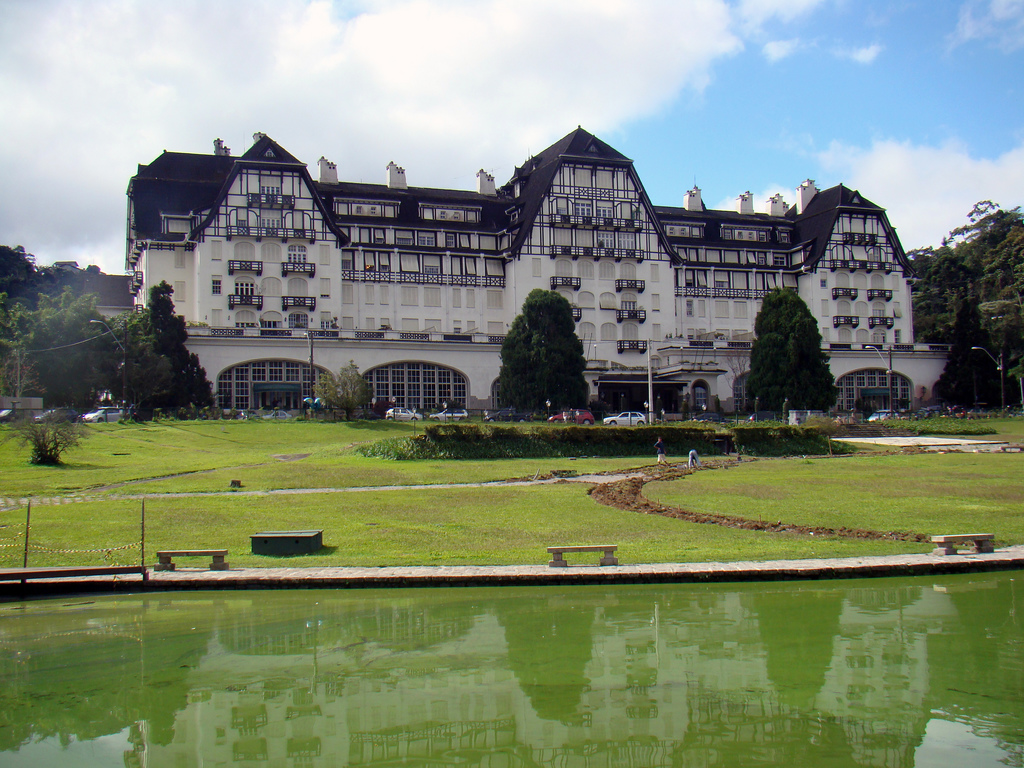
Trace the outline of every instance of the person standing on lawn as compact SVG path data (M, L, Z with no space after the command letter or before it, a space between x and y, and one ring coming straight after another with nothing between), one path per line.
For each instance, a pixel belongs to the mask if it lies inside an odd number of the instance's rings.
M661 464L665 463L665 446L661 437L658 437L657 441L654 446L656 450L657 458L657 463Z

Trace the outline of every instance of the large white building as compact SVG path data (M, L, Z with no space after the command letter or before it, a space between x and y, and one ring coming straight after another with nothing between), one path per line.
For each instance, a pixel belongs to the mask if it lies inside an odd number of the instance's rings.
M127 265L140 304L161 280L173 286L176 309L189 324L189 348L199 355L223 407L297 406L309 394L311 368L335 371L352 360L374 385L376 397L414 408L455 401L474 409L494 407L502 339L529 292L537 288L559 291L572 303L578 337L584 342L591 393L613 407L677 412L689 407L751 407L744 391L755 319L764 294L780 285L797 291L819 321L823 342L841 392L837 407L850 411L858 399L886 408L890 398L906 406L928 401L945 361L946 346L914 344L910 292L912 270L883 209L843 185L819 191L811 180L798 186L793 206L776 195L757 213L749 191L738 196L735 212L706 209L698 187L683 193L680 207L653 205L630 160L580 127L524 163L502 188L481 169L475 192L409 186L404 168L390 162L383 185L338 181L337 165L321 157L316 180L306 166L269 137L257 132L252 148L237 158L217 139L212 155L164 152L129 182Z

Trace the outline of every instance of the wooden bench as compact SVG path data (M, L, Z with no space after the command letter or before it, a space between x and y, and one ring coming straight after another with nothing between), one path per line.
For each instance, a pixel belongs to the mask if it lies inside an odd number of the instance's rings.
M969 543L973 544L972 554L989 553L994 551L993 541L995 534L987 533L948 535L932 536L931 541L938 546L932 552L936 555L957 555L957 546L963 546Z
M212 557L211 570L229 570L229 565L225 560L227 553L227 549L196 550L166 550L157 552L158 563L153 569L157 571L175 571L175 565L171 560L175 557Z
M604 552L598 564L602 566L609 565L618 565L618 561L614 554L618 545L591 545L587 546L558 546L548 547L547 550L552 556L552 560L548 564L552 567L569 567L563 556L567 552Z

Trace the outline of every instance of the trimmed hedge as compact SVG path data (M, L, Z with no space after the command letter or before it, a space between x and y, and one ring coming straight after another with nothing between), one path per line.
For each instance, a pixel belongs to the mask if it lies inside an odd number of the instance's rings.
M772 425L741 426L721 431L708 424L695 423L682 425L665 425L628 428L569 426L559 428L530 430L516 427L469 424L434 424L424 427L423 434L410 437L384 439L355 449L360 453L370 457L398 460L419 459L486 459L597 456L655 456L654 444L659 436L665 442L667 455L685 457L692 448L702 455L721 455L721 438L732 438L741 453L764 456L829 453L828 439L813 428Z

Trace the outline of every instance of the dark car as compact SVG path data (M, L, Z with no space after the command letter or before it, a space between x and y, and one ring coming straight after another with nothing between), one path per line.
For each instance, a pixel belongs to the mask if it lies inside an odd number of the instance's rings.
M486 411L484 415L484 422L502 421L509 422L526 422L532 420L532 414L520 411L510 408L505 408L495 411Z
M701 413L693 417L693 421L699 421L721 423L725 421L724 417L719 413L710 411Z
M72 408L56 408L45 411L34 418L38 422L57 421L67 421L71 422L81 420L82 412Z

